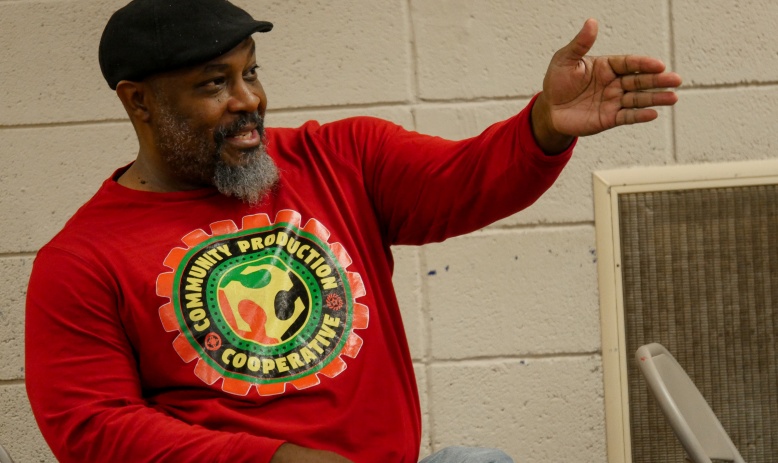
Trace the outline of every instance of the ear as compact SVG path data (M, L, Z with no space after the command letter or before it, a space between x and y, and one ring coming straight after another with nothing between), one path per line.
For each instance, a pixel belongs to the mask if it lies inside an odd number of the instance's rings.
M150 113L149 109L151 100L151 90L147 84L143 82L139 82L123 80L117 84L116 91L117 95L121 101L131 119L136 121L147 122L150 120Z

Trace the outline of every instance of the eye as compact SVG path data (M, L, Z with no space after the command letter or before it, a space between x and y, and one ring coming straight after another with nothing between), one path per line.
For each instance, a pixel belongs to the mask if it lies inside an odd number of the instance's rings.
M198 86L206 90L217 90L223 87L227 83L226 77L222 76L218 76L220 77L215 77L210 79L203 82Z
M261 69L259 65L255 65L250 68L244 73L244 77L248 80L256 80L258 77L258 71Z

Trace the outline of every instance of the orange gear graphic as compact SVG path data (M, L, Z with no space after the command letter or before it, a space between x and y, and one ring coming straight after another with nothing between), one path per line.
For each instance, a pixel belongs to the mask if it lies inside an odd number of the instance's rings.
M356 301L367 293L359 273L346 271L353 261L340 243L328 243L330 233L322 223L312 218L301 228L301 214L291 210L280 210L272 223L267 214L244 216L241 229L231 219L210 224L211 235L200 229L190 232L181 239L186 246L173 248L163 262L171 271L158 275L156 286L157 294L169 300L159 308L159 316L166 332L180 332L171 344L185 364L197 360L194 370L195 375L208 385L212 385L222 378L221 390L236 395L247 395L253 386L261 396L283 394L289 384L300 390L321 384L320 374L333 379L347 369L347 364L343 357L356 358L364 341L355 331L367 328L369 320L368 307ZM260 373L267 373L271 362L267 359L236 353L239 348L229 349L228 339L214 331L216 323L211 323L207 307L197 308L185 314L182 308L182 289L186 283L181 269L200 252L200 258L207 257L204 251L228 240L236 246L243 246L248 240L239 241L245 236L271 229L274 234L281 223L284 230L299 231L298 239L302 241L304 237L321 244L321 251L315 255L326 255L333 267L339 266L342 270L338 275L348 297L343 301L336 293L321 297L324 310L336 309L340 315L345 308L350 308L347 321L343 322L342 332L336 346L309 369L288 377L262 377ZM319 333L309 335L313 340L301 349L312 348L296 357L289 356L284 362L302 365L310 360L308 354L317 355L311 346L320 340L317 350L330 341L336 341ZM323 278L329 267L310 257L305 261L312 268L317 265L316 272L311 271L313 281L318 278L331 286L335 280ZM248 373L254 372L255 376L230 370L210 355L222 352L220 359L226 359L231 349L234 368L239 365ZM268 347L253 340L248 340L230 332L239 342ZM290 366L276 359L273 366L279 371ZM331 322L333 317L321 315L325 322ZM326 333L335 333L327 327ZM226 326L227 322L222 321L220 326Z
M327 296L326 301L327 306L336 311L340 310L344 304L341 298L335 294L331 294Z

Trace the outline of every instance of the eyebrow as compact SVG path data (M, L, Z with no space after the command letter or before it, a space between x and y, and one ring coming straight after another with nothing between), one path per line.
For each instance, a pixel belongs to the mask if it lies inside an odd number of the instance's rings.
M229 69L229 65L225 64L210 64L203 67L201 73L205 73Z
M202 68L201 73L215 72L224 70L229 69L230 65L223 63L215 63L206 65ZM256 44L252 41L249 51L247 55L250 57L254 55L256 50Z

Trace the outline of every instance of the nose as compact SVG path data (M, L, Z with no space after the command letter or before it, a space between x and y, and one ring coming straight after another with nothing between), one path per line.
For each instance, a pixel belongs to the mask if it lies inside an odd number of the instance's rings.
M233 88L233 89L228 106L229 111L236 113L241 112L252 112L257 111L262 101L262 93L261 88L256 88L247 82L240 80Z

